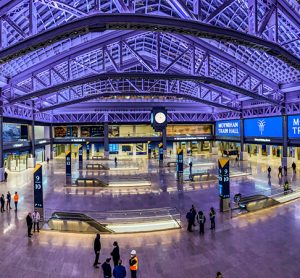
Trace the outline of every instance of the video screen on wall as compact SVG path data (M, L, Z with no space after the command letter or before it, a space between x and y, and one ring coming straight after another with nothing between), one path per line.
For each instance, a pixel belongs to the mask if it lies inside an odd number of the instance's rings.
M109 137L119 137L120 135L120 130L119 126L109 126Z
M178 136L183 135L181 136L196 135L211 135L212 131L212 125L206 124L208 125L168 125L167 128L167 136Z
M264 117L266 118L261 118L245 119L244 122L244 133L245 137L271 137L278 138L282 137L282 117Z
M6 142L19 141L17 140L21 139L21 126L19 125L7 123L4 123L3 126L3 141Z
M78 127L76 126L61 126L59 127L54 127L54 136L57 137L78 137Z
M104 137L104 126L102 125L98 125L100 126L81 126L81 137Z

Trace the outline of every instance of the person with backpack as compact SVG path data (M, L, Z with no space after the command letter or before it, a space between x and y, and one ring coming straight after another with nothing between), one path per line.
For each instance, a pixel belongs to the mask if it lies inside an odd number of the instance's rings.
M204 234L204 225L206 221L206 218L203 212L204 211L199 211L197 217L197 222L199 223L200 231L199 230L200 235L203 234Z
M190 211L186 214L186 218L188 222L188 226L187 231L192 232L193 219L193 215L192 210L191 208Z
M215 217L216 213L213 207L211 207L209 215L211 224L211 226L210 230L215 230Z

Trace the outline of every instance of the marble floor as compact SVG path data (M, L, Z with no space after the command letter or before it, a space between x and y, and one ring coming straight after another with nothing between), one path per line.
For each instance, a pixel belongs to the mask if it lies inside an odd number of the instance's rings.
M175 169L166 167L159 170L157 160L138 159L119 161L118 167L137 167L139 170L101 171L78 171L78 164L73 162L73 178L84 176L103 178L113 181L124 180L135 181L137 177L151 182L151 187L147 189L137 188L108 190L104 189L88 189L71 192L65 190L64 157L54 159L49 165L43 163L44 189L44 205L47 210L109 211L169 207L175 207L180 211L183 225L182 229L147 233L102 235L101 263L111 253L113 241L117 240L120 246L121 256L127 269L131 249L137 250L140 266L138 277L160 278L195 277L214 278L217 271L222 271L224 278L276 277L280 278L297 277L300 270L298 262L300 255L297 248L300 243L300 200L230 219L230 215L217 212L216 231L211 233L207 223L205 236L199 236L197 226L193 233L186 232L185 214L192 204L207 214L211 206L218 208L217 180L186 182L182 185L177 185ZM93 248L93 234L62 233L51 231L42 231L31 238L27 239L25 218L28 211L32 211L33 197L33 168L20 173L9 173L8 182L0 184L0 193L19 191L20 198L19 212L7 211L0 214L0 277L85 277L89 278L102 277L101 271L92 267L94 257ZM277 179L277 162L272 163L272 179L267 179L267 163L248 162L238 163L233 160L231 164L231 172L245 172L249 173L231 179L231 195L239 192L246 195L261 192L267 192L282 186L282 180ZM195 157L193 171L201 170L205 163L216 163L217 157L203 156ZM290 169L288 179L295 189L300 186L300 171L293 176ZM114 167L114 161L101 161L105 165Z

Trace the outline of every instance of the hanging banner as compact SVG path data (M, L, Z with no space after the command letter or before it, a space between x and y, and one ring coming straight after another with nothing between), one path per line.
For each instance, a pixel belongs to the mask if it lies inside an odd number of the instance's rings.
M90 144L88 141L86 144L86 159L89 160L90 150Z
M177 152L177 162L176 171L179 173L183 173L183 149L178 149Z
M163 157L164 153L163 148L163 143L161 143L158 145L159 149L159 161L163 161Z
M221 160L220 158L218 162L219 170L219 196L224 199L225 198L230 198L230 188L229 169L229 159L223 158Z
M71 152L69 151L67 152L66 153L66 175L67 177L71 177Z
M37 164L34 170L34 207L36 210L37 208L39 212L41 217L43 217L43 192L42 173L42 165L38 164Z

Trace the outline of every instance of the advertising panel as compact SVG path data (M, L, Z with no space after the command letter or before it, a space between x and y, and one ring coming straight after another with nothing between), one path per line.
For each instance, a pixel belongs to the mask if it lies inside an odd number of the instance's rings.
M261 138L270 137L278 138L283 136L282 131L282 117L278 116L280 117L271 117L261 118L245 119L244 122L244 133L245 137L257 137Z
M288 116L288 137L291 138L300 138L300 115L295 115L291 116Z
M229 120L227 121L217 121L216 124L216 136L232 137L235 136L239 137L240 135L240 120Z
M212 125L206 124L208 125L168 125L166 128L167 136L178 136L183 135L181 136L198 135L211 135L212 131Z

